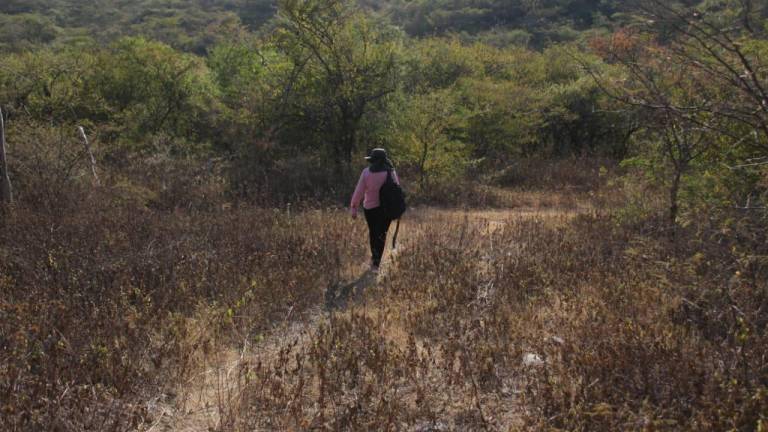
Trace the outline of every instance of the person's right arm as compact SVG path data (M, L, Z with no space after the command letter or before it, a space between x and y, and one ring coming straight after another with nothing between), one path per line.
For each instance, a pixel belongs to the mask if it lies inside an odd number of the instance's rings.
M365 187L365 171L363 171L359 179L354 192L351 199L350 206L350 211L352 216L355 217L357 213L357 210L361 203L364 197Z

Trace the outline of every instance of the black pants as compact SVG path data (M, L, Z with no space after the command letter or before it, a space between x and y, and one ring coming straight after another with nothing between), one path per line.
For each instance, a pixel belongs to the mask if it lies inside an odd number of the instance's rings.
M384 252L386 241L387 232L391 223L390 219L386 217L382 208L378 206L377 208L364 210L366 220L369 230L369 236L372 259L372 265L379 266Z

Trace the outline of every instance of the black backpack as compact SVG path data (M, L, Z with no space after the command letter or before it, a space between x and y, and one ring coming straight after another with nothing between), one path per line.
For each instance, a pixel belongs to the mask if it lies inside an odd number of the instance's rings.
M380 198L380 204L384 211L384 212L388 219L393 220L399 219L406 210L405 194L400 185L394 182L392 178L391 170L387 170L387 178L385 182L382 186L379 192Z

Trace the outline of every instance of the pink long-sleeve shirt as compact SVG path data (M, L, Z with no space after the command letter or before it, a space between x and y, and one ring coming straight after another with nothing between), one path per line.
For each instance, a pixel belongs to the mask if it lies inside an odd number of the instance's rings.
M351 200L350 207L354 212L358 207L362 201L364 209L372 209L380 206L379 197L379 191L387 179L387 171L375 172L370 172L369 168L365 168L362 172L354 192ZM396 171L392 170L392 178L395 183L400 184Z

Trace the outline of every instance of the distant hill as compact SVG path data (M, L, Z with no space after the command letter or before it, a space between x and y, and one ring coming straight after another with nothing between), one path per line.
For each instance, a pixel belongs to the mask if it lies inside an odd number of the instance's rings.
M70 43L85 39L94 39L99 42L107 42L126 35L144 35L187 51L202 53L219 38L233 36L233 32L244 31L245 28L258 29L274 15L275 5L272 0L4 0L0 5L0 50L11 51L23 50L35 45L57 43Z
M218 40L261 30L276 14L278 0L4 0L0 5L0 51L18 51L45 44L72 43L82 40L95 40L103 43L128 35L143 35L166 43L178 49L201 54ZM575 41L598 32L604 32L627 23L629 19L626 12L638 0L358 0L362 7L400 26L412 37L456 35L465 40L476 40L499 46L515 45L541 49L558 42ZM701 0L682 0L687 6L698 4Z
M0 3L0 50L16 51L40 44L67 43L90 37L102 43L126 35L145 35L187 51L200 52L223 35L231 37L233 29L259 30L274 16L277 6L274 0L20 0L7 0ZM498 45L523 45L540 48L554 42L577 39L583 31L607 28L614 24L627 0L360 0L362 6L391 20L413 36L459 34L466 38L479 39Z
M555 42L575 40L585 31L611 28L621 17L622 5L629 2L618 0L412 0L393 0L386 5L386 10L394 22L399 24L410 34L415 36L438 35L449 33L463 34L465 37L478 38L497 45L506 45L513 44L541 48Z

